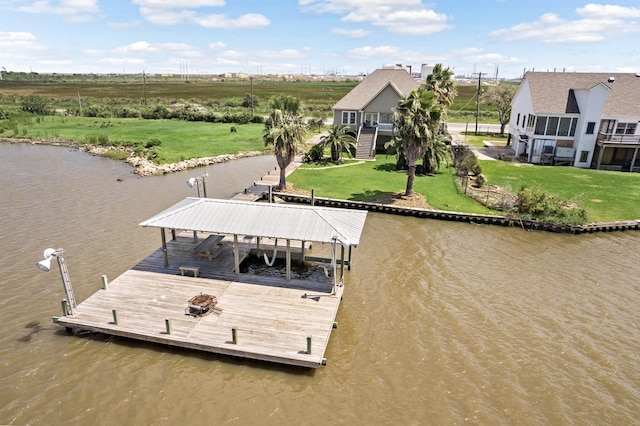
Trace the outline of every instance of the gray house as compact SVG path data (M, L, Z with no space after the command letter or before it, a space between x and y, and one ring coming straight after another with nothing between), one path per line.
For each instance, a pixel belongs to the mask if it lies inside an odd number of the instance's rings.
M393 110L400 98L409 94L420 86L420 82L415 80L405 68L386 69L376 70L367 77L333 106L333 120L334 124L348 125L358 141L358 149L355 158L373 158L376 150L384 151L384 144L392 138L393 128Z
M629 171L640 171L640 74L626 73L593 73L527 72L524 77L513 99L509 131L515 153L530 163L572 165L577 167Z

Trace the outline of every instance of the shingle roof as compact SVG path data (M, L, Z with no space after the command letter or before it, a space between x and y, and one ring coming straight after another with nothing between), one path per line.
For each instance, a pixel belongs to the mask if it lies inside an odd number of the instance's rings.
M144 227L152 227L187 230L230 235L246 235L269 238L287 239L312 242L331 243L335 236L344 246L358 246L367 213L367 211L285 204L274 204L218 199L189 197L140 224Z
M612 90L607 95L603 112L603 116L612 117L640 117L640 77L632 73L591 73L549 72L527 72L525 77L529 82L534 109L537 114L561 114L578 111L573 91L590 89L600 84L604 84ZM614 81L609 81L612 76Z
M377 69L367 77L335 104L332 109L343 110L361 110L368 104L386 87L390 85L398 92L399 96L405 96L419 87L420 83L413 79L409 73L403 69Z

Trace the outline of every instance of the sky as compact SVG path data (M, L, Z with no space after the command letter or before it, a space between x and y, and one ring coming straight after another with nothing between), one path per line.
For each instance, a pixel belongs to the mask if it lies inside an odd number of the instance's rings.
M518 78L525 70L595 72L640 72L640 0L611 0L607 3L592 3L576 0L486 0L482 1L456 0L429 2L421 0L0 0L0 71L51 73L82 73L215 74L230 73L265 74L364 75L389 64L409 65L417 72L423 64L441 64L454 70L456 75L474 76L481 72L491 77Z

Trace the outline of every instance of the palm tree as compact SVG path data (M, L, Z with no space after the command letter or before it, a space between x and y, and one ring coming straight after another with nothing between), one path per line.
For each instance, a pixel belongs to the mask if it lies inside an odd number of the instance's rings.
M298 144L303 142L306 128L302 120L300 101L296 98L285 95L278 95L272 100L271 105L272 111L266 121L263 133L263 139L266 146L272 146L280 171L280 176L278 190L286 190L286 167L292 162L295 157Z
M417 160L422 157L433 142L441 116L441 109L436 100L436 94L432 91L427 91L422 87L399 99L397 107L394 112L394 137L402 146L408 167L408 175L405 196L412 196L414 191L414 185Z
M454 73L450 68L443 69L442 64L436 64L433 69L432 73L427 76L425 83L425 89L431 91L435 92L436 96L437 102L443 109L446 109L452 105L454 100L457 95L457 92L455 84L452 78Z
M447 137L442 134L439 134L435 137L433 145L426 152L423 158L423 165L425 173L432 174L436 172L440 167L442 163L446 163L449 157L449 141Z
M349 126L345 125L334 124L330 129L328 134L321 138L319 145L324 149L330 148L331 152L331 162L339 162L342 157L342 152L345 151L352 157L355 153L356 145L357 141L354 136L349 133Z

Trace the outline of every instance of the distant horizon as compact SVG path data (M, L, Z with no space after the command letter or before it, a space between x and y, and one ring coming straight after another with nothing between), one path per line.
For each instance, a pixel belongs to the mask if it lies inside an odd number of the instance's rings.
M422 0L291 0L244 0L240 2L221 0L197 0L187 4L182 0L5 0L0 5L0 69L15 72L34 72L42 74L168 74L209 75L240 73L252 75L366 75L383 66L401 63L418 68L423 64L443 64L459 76L476 76L480 73L500 79L521 78L524 70L579 72L640 72L640 2L636 0L612 0L615 4L589 3L585 0L543 0L524 4L514 0L490 0L478 8L461 2L429 3Z

